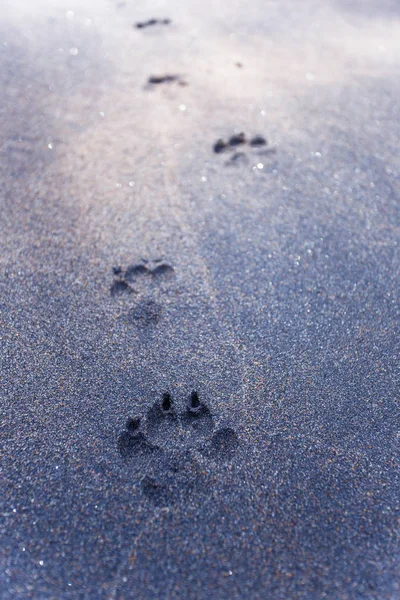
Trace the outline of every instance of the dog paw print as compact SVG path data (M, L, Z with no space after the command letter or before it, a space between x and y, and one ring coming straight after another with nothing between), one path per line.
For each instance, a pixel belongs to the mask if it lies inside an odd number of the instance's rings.
M244 132L232 135L231 137L226 140L221 138L216 141L213 146L214 153L219 154L230 154L230 158L226 163L226 165L234 165L247 164L249 161L248 155L244 150L248 150L250 147L250 151L258 156L262 156L271 155L276 153L276 149L268 147L268 142L266 138L260 135L255 135L248 140Z
M110 289L110 293L112 297L120 297L120 301L131 297L135 299L134 303L127 316L128 322L132 323L139 329L144 329L156 325L160 322L162 315L162 305L160 301L160 295L166 292L175 278L175 272L173 267L159 258L151 263L144 261L129 266L125 269L118 267L113 267L114 280Z
M152 88L161 84L170 84L174 83L180 86L188 86L187 82L179 75L175 74L165 74L163 75L151 75L148 79L148 88Z
M154 287L161 287L165 284L170 282L175 276L175 270L171 265L158 259L154 261L154 264L150 264L146 261L129 266L125 269L118 267L113 267L114 281L110 289L111 296L117 296L134 294L138 294L146 290L150 291Z
M216 429L214 419L207 405L201 401L197 392L193 391L185 407L181 410L177 409L171 395L167 392L151 406L144 418L137 416L128 418L124 429L118 437L118 450L125 462L137 468L139 472L147 471L141 482L141 492L156 505L166 505L174 503L201 489L204 485L205 473L201 471L196 454L215 461L227 461L233 458L239 445L237 433L231 428L227 427Z
M145 21L136 22L133 26L137 29L145 29L150 27L159 26L166 26L171 24L171 19L167 18L159 19L155 18L151 18Z

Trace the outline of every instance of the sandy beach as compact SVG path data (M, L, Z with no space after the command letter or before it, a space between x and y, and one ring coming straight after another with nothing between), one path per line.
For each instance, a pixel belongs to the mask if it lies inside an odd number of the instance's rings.
M256 0L252 3L200 1L50 1L4 0L0 19L0 454L0 597L5 600L226 600L396 600L400 597L399 482L399 327L400 215L399 192L400 5L397 1L303 0Z

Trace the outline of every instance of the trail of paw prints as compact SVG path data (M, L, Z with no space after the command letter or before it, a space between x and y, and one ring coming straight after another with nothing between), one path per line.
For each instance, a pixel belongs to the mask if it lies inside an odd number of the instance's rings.
M127 464L136 468L138 472L145 473L141 481L141 493L156 506L168 506L188 499L192 494L204 489L206 475L201 469L196 454L215 461L229 461L235 456L239 443L237 434L233 429L227 427L216 429L214 419L207 405L201 401L197 392L193 391L185 407L181 410L177 410L170 394L167 393L148 410L144 418L137 416L128 418L124 429L118 437L118 449L121 456Z
M166 292L173 282L175 278L175 269L169 264L158 259L151 263L146 261L131 265L126 268L118 267L113 267L114 280L110 288L110 295L114 298L118 297L123 300L130 298L134 299L134 306L129 310L128 320L140 329L144 329L158 324L162 317L162 305L159 300L160 295Z
M224 163L228 166L231 166L243 164L248 164L250 160L248 154L250 148L250 155L258 157L272 155L276 153L276 149L268 147L268 142L266 138L260 135L256 135L248 139L244 132L233 135L226 140L221 138L216 141L213 146L213 150L215 154L230 154L229 160ZM246 148L247 152L244 151Z

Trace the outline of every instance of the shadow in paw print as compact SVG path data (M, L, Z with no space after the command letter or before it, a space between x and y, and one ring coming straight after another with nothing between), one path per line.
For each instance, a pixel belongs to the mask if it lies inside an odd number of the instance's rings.
M110 291L111 296L120 296L126 294L130 294L134 292L134 291L131 287L126 281L122 280L116 280L112 285Z
M148 86L151 87L155 86L162 84L168 84L175 83L181 86L186 86L187 82L178 75L166 74L164 75L153 75L148 78Z
M157 280L161 279L168 280L172 279L174 276L174 271L173 267L168 264L164 263L162 263L152 269L151 274L153 278L153 279Z
M264 137L260 135L256 135L249 141L249 145L252 147L260 147L265 146L267 145L267 141Z
M245 153L243 152L237 152L226 162L227 166L234 166L245 165L249 163L249 159Z
M134 265L128 267L125 272L123 276L124 276L124 280L130 283L134 282L137 278L141 276L146 275L150 276L151 272L146 266L142 264ZM123 274L122 269L119 274Z
M193 459L190 453L170 450L169 452L164 454L158 463L156 468L153 467L151 474L147 474L141 482L142 492L152 503L161 506L171 505L186 501L200 488L205 475L201 473L200 467L197 462Z
M163 396L161 402L157 402L147 411L147 431L152 440L162 445L168 440L170 444L171 442L178 443L179 432L178 427L178 416L175 410L171 396L167 391Z
M143 29L154 26L159 25L169 25L172 21L168 18L161 19L151 18L150 20L134 23L134 27L138 29Z
M206 475L200 468L196 455L197 451L207 458L220 461L233 459L239 445L238 438L234 430L226 427L215 431L214 419L207 405L201 401L197 392L193 391L184 410L178 411L169 392L164 393L161 399L153 404L147 412L144 425L138 417L128 419L125 429L118 437L118 448L122 457L127 463L136 464L141 470L146 469L146 473L141 482L141 488L144 496L157 505L169 505L188 498L191 494L203 488Z
M209 409L204 403L200 402L197 391L193 391L185 412L181 414L181 420L184 427L189 435L194 438L200 438L209 435L211 435L214 428L214 422Z
M124 459L127 459L140 456L149 456L156 452L160 453L160 449L155 446L156 445L151 444L142 431L140 431L140 419L136 417L134 418L128 418L126 425L126 430L122 432L118 439L118 448L121 455Z
M203 448L202 453L209 458L218 459L232 459L236 452L239 442L237 434L233 429L227 427L220 429L214 434L208 447Z
M234 149L238 146L246 144L247 140L245 135L242 131L242 133L236 134L232 136L226 141L220 138L216 142L213 147L214 152L218 154Z
M275 148L267 148L268 142L266 138L260 135L256 135L248 140L246 136L243 132L238 134L235 134L226 141L223 139L219 139L214 143L213 148L214 153L219 154L224 153L235 152L225 164L228 166L235 166L247 164L249 160L246 153L242 151L238 152L237 150L240 145L242 147L247 146L258 155L268 155L277 153Z
M227 146L231 147L235 147L246 143L246 137L244 133L242 132L243 133L233 135L229 138Z
M148 288L154 285L160 286L165 283L169 283L175 276L175 271L172 266L164 262L154 261L155 266L152 267L142 263L131 265L124 269L121 267L113 267L114 281L111 287L110 292L112 296L118 296L126 294L131 294L132 292L139 293L137 287L144 288Z
M156 325L160 321L162 313L162 307L158 303L153 300L150 300L137 305L136 305L130 314L130 317L137 327L142 328L146 328L152 325Z
M174 499L171 490L167 484L157 480L156 478L146 475L141 482L141 487L143 495L155 505L160 507L169 505L173 504Z

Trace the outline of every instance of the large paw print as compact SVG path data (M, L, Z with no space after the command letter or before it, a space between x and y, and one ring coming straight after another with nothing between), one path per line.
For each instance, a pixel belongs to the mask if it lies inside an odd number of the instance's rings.
M266 138L260 135L256 135L248 140L244 132L232 135L228 140L219 139L214 143L213 148L214 153L219 154L230 154L230 159L224 164L229 165L247 164L249 161L248 154L243 150L246 148L250 148L251 153L257 156L265 156L277 153L276 152L276 148L268 148L268 142Z
M171 395L167 393L148 410L144 419L136 416L128 418L124 431L118 436L118 450L126 463L137 467L140 472L146 469L147 473L141 482L142 493L150 500L159 505L168 505L183 499L195 491L202 488L202 480L205 475L201 470L196 454L217 461L226 461L233 458L238 447L238 436L232 428L226 427L215 430L214 418L206 404L200 400L197 392L193 391L185 408L180 411L176 409Z

